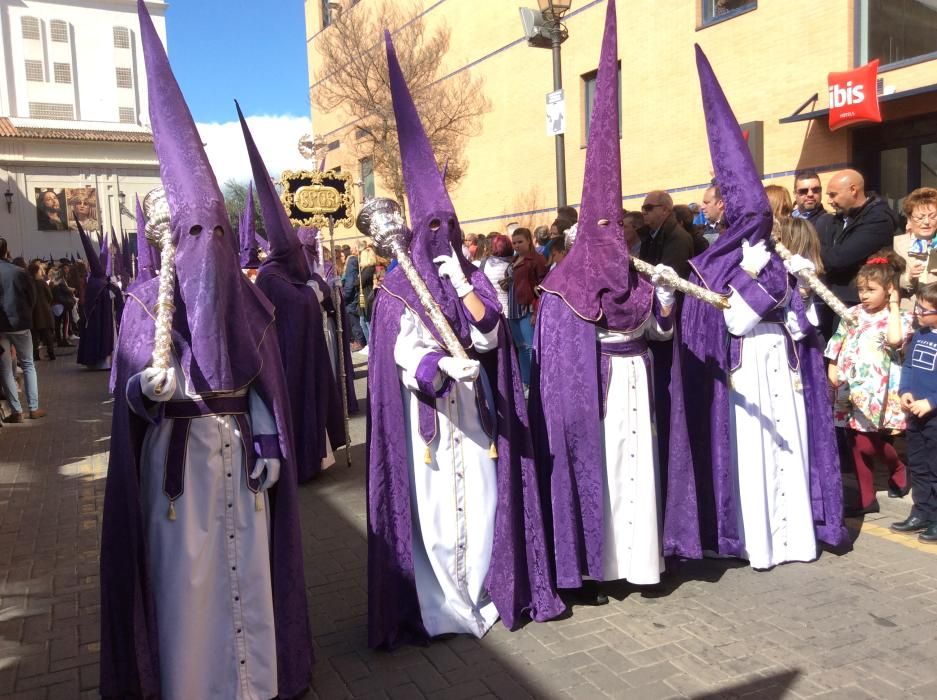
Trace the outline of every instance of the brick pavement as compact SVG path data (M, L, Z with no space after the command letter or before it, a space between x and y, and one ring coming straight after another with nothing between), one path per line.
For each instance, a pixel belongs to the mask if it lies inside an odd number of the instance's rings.
M513 634L498 625L482 640L455 636L422 648L407 647L390 654L366 650L365 525L363 482L363 418L353 420L353 467L340 463L301 491L308 594L318 656L312 698L594 698L626 696L632 698L876 698L937 697L937 667L926 650L937 636L937 549L916 548L914 540L888 534L888 523L905 515L908 505L881 497L884 514L868 517L852 552L842 557L826 553L815 564L789 564L768 572L755 572L735 561L686 562L655 591L619 585L608 607L575 606L568 618L546 624L529 624ZM110 420L105 374L80 371L69 354L54 363L40 362L40 390L49 418L0 429L0 696L14 698L96 698L99 618L97 551Z

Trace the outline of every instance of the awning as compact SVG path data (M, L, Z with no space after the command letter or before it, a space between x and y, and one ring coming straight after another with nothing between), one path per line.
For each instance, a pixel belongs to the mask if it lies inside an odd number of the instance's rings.
M819 98L819 93L816 94L804 102L802 106L791 115L780 119L779 123L784 124L823 118L827 118L829 114L829 108L807 112L803 112L811 103L815 103ZM930 85L885 95L878 95L879 103L884 103L925 94L937 92L937 84Z

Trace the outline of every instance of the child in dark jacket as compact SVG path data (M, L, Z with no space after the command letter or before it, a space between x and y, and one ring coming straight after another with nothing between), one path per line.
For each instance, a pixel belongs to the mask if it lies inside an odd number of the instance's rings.
M913 506L910 515L906 520L892 524L891 530L904 533L920 532L919 541L930 544L937 544L937 411L937 300L937 283L931 283L919 289L914 311L918 327L907 347L899 389L901 406L908 414L906 433L907 440L908 462L910 468Z

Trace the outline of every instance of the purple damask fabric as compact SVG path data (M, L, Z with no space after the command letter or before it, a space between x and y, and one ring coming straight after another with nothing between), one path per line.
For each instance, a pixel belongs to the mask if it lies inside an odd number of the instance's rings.
M239 225L240 257L240 268L245 269L256 269L260 266L259 249L255 231L255 213L253 190L253 183L249 183L248 192L245 203L245 207L240 218Z
M88 262L89 275L86 284L82 313L82 325L77 352L77 363L93 368L99 367L113 352L115 342L114 331L114 307L110 293L114 288L106 274L106 267L98 256L90 239L76 219L77 230Z
M700 558L704 549L738 557L743 553L739 506L731 475L733 449L729 424L730 340L722 311L687 295L675 339L671 386L672 408L669 464L692 463L696 478L680 483L669 480L664 535L664 554ZM713 166L726 203L727 230L714 245L691 261L690 281L727 293L730 282L737 288L752 282L739 276L742 242L769 241L773 224L769 203L737 122L706 57L697 46L697 60ZM842 489L830 401L825 390L826 383L818 332L814 329L795 346L800 362L809 432L811 501L818 540L837 547L849 543L842 519ZM758 277L758 285L770 298L781 301L791 293L788 276L778 256L774 255Z
M653 296L653 286L629 265L629 252L624 235L622 210L618 93L617 14L614 0L609 0L592 112L584 177L584 190L576 240L562 264L554 268L543 282L541 288L560 297L583 319L615 331L630 332L640 326L648 316Z

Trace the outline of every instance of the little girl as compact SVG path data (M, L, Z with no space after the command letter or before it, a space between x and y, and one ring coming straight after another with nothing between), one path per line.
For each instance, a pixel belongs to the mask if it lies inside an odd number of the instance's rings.
M869 258L856 275L860 304L848 310L854 324L841 321L824 354L832 361L828 370L830 382L835 391L834 418L835 424L846 428L847 441L852 451L859 496L857 508L847 510L846 515L852 517L879 511L873 481L874 459L882 459L889 468L889 497L900 497L908 492L905 467L886 435L904 430L906 424L898 393L901 365L898 354L913 332L911 315L899 310L899 278L905 267L905 261L892 251L883 250Z

